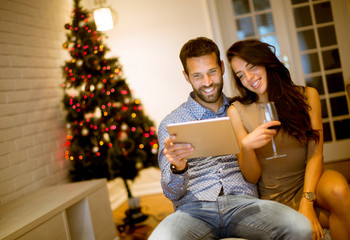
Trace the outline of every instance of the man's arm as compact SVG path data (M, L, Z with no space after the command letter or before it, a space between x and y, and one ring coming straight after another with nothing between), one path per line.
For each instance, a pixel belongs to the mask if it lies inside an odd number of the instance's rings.
M174 165L175 169L178 171L184 170L186 166L187 162L186 156L187 158L193 151L193 147L189 144L175 144L174 142L175 138L173 136L169 136L168 132L166 128L167 123L163 121L160 125L158 132L159 144L159 154L158 156L159 166L161 170L161 184L163 189L164 195L172 201L180 199L186 193L189 176L187 171L181 174L175 174L171 171L170 164Z

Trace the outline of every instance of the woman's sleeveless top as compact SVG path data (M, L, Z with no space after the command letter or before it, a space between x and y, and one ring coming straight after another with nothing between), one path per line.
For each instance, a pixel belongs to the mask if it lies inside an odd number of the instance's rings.
M262 169L261 177L258 183L259 193L262 199L274 200L287 205L297 210L299 207L299 203L302 195L307 155L307 145L301 143L294 137L280 130L274 138L278 154L284 154L288 155L285 157L266 160L266 158L273 155L272 145L271 142L260 148L255 150ZM256 127L260 125L258 117L258 105L255 103L247 105L244 105L237 101L232 104L236 107L241 120L245 128L248 133L252 132Z

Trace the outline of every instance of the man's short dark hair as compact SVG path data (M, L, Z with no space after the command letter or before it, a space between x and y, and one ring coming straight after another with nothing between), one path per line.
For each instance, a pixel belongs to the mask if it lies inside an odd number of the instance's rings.
M220 52L218 47L214 41L205 37L197 37L199 38L192 39L185 43L181 49L180 54L179 56L184 69L185 73L188 74L188 71L186 62L188 58L194 57L198 57L210 54L214 52L216 55L219 66L221 66Z

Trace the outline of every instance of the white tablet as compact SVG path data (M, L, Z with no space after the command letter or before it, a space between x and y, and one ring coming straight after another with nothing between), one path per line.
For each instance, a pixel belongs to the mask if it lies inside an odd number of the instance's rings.
M229 117L219 117L221 118L216 118L204 120L192 121L180 123L170 124L166 127L170 135L176 134L176 143L191 143L194 147L194 151L188 158L204 157L209 156L215 156L231 154L236 154L240 152L239 148L234 132L231 122Z

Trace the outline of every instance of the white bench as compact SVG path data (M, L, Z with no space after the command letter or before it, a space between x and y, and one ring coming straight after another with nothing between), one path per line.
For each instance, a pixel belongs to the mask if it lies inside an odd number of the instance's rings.
M108 195L106 179L100 179L87 181L71 183L43 188L35 192L0 206L0 239L16 239L25 240L34 239L38 240L43 239L48 239L52 240L59 239L99 239L108 240L117 239L113 218Z

